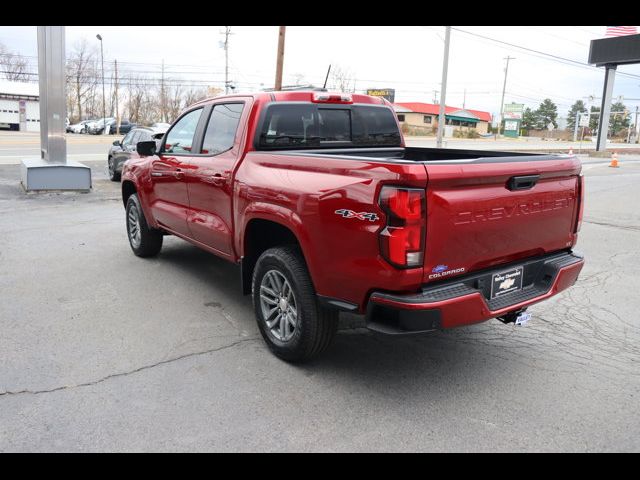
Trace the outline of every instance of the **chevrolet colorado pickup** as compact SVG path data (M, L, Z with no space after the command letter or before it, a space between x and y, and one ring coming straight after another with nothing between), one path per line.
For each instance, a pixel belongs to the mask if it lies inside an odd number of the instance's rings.
M138 154L124 164L121 183L129 243L135 255L145 257L159 254L165 234L174 235L238 265L243 292L251 295L260 332L274 354L288 361L304 361L325 350L336 332L339 310L364 314L368 329L390 334L405 334L462 326L498 317L503 323L528 320L527 307L574 285L585 260L574 249L582 220L584 184L579 160L575 156L406 147L392 105L384 99L364 95L311 91L284 91L219 97L194 104L183 112L159 142L142 142L137 145Z

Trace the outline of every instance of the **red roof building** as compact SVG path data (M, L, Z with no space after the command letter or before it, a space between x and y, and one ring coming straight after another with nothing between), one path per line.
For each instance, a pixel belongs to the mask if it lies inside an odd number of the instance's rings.
M438 115L440 106L436 104L423 103L419 102L404 102L395 104L410 110L415 113L423 113L427 114ZM455 112L468 112L470 113L479 120L486 122L491 122L491 113L477 110L465 109L456 107L446 106L445 109L445 115L451 115L455 116Z
M425 103L418 102L400 102L394 104L400 123L404 123L409 126L425 128L430 127L434 128L437 125L440 105ZM483 134L487 133L489 123L493 120L489 112L449 106L445 106L445 113L446 125L450 125L457 129L475 129L478 133Z

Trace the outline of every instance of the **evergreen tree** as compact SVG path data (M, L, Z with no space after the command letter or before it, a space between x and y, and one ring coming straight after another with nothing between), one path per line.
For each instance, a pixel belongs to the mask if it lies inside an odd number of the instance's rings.
M547 129L548 123L553 123L554 128L557 128L558 125L556 121L557 117L557 107L551 99L547 98L540 105L536 112L536 129L542 130L543 129Z
M589 127L593 133L595 135L597 131L599 123L600 112L600 108L599 107L591 106L591 111Z
M609 128L612 136L617 136L620 134L625 134L630 124L630 117L627 109L625 105L621 102L616 102L611 105L611 112L625 112L623 113L617 113L610 116Z
M531 110L528 106L524 111L521 126L521 128L528 130L535 129L536 121L536 112Z

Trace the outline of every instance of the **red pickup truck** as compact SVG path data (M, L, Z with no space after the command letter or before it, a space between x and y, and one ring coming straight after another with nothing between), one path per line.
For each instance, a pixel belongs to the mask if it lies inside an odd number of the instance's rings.
M391 334L416 333L471 324L492 318L519 323L528 319L527 307L574 285L584 263L583 256L573 251L582 219L584 187L580 161L574 156L406 147L392 105L382 98L311 90L273 92L217 97L190 106L173 124L160 143L142 142L137 145L138 156L127 161L122 172L122 191L128 236L133 253L142 257L159 254L165 234L178 236L205 250L240 265L243 293L252 295L258 326L268 346L279 357L292 362L308 359L326 349L336 331L339 311L364 314L368 329Z

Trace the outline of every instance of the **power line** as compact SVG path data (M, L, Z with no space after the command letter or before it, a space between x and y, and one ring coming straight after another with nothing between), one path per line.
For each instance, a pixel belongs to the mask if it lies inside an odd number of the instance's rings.
M532 49L511 43L464 30L452 27L452 29L462 33L485 39L486 40L502 44L525 51L530 52L547 57L564 64L571 65L587 69L596 72L600 72L599 68L592 65L545 52ZM628 77L640 79L640 75L623 72L618 72L619 75L623 75Z

